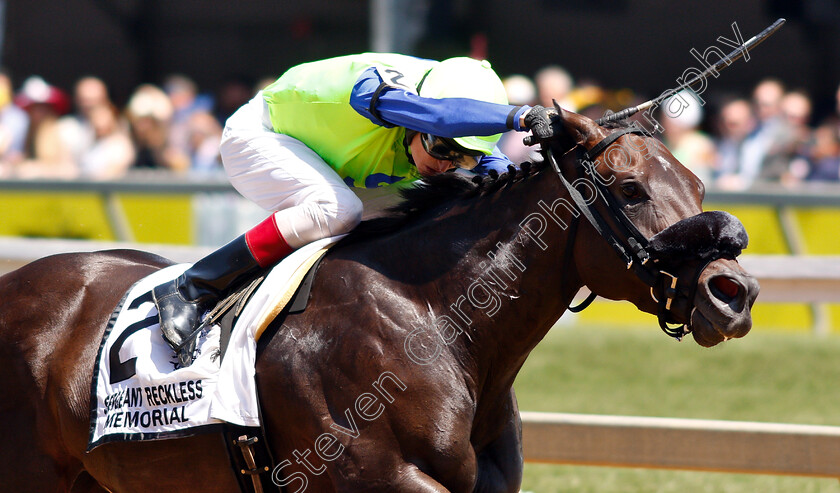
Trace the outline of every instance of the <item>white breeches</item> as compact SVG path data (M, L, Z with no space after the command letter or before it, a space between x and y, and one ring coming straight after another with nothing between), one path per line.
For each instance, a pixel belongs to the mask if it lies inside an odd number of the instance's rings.
M260 92L255 98L242 107L227 120L223 134L220 149L223 165L231 183L243 196L265 209L274 212L274 218L281 235L292 248L297 248L316 240L349 232L360 222L362 215L362 202L320 156L300 141L289 136L274 132L271 126L266 105Z

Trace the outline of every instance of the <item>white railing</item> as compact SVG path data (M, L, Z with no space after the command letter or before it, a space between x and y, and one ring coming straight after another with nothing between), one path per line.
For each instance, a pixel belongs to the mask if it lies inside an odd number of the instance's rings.
M813 303L840 302L840 256L814 256L782 255L776 256L744 255L738 259L746 270L757 278L761 286L760 301L765 302ZM119 248L130 248L152 252L179 262L193 262L213 250L208 247L202 247L136 243L54 239L31 239L8 237L0 237L0 273L8 272L38 258L57 253L76 251L92 251Z
M524 453L526 461L542 463L714 471L722 472L811 476L840 478L840 427L731 421L522 412Z

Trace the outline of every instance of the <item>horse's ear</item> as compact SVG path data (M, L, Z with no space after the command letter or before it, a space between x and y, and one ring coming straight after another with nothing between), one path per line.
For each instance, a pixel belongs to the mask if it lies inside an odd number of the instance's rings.
M555 139L552 145L556 151L559 150L561 154L564 154L573 148L578 144L579 133L569 126L568 118L569 112L560 107L556 100L552 100L556 115L552 117L552 126L554 130Z
M604 129L593 120L585 116L564 109L560 107L556 100L553 100L553 104L558 116L558 121L564 129L564 132L573 142L570 148L576 144L581 145L588 149L592 147L608 135L608 131Z

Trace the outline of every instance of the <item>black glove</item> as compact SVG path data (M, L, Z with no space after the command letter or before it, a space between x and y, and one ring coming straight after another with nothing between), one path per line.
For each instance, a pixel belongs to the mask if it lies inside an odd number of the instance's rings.
M530 145L551 139L557 134L552 124L558 115L557 111L553 108L547 109L537 104L527 112L524 119L525 126L531 130L532 134L531 138L526 137L524 141L526 145Z

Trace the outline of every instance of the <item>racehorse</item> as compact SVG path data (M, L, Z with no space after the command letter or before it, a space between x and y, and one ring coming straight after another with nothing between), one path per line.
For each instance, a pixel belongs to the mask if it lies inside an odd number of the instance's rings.
M367 222L327 254L318 269L307 310L278 319L260 338L256 372L263 419L274 460L273 480L290 491L517 492L522 478L521 425L512 383L530 352L565 311L583 286L604 298L629 301L642 311L657 314L665 331L678 338L689 333L704 347L745 335L751 328L750 310L759 289L756 281L734 260L747 241L742 225L730 216L702 211L703 185L654 138L632 127L604 127L581 115L559 110L557 125L563 137L543 144L552 150L546 165L523 166L500 176L471 180L449 172L405 191L405 200L390 217ZM0 413L3 459L0 468L4 491L238 491L238 486L220 437L210 434L171 440L105 444L86 454L91 380L97 351L111 312L134 281L171 263L153 254L127 250L63 254L40 259L0 278L0 379L4 388Z

